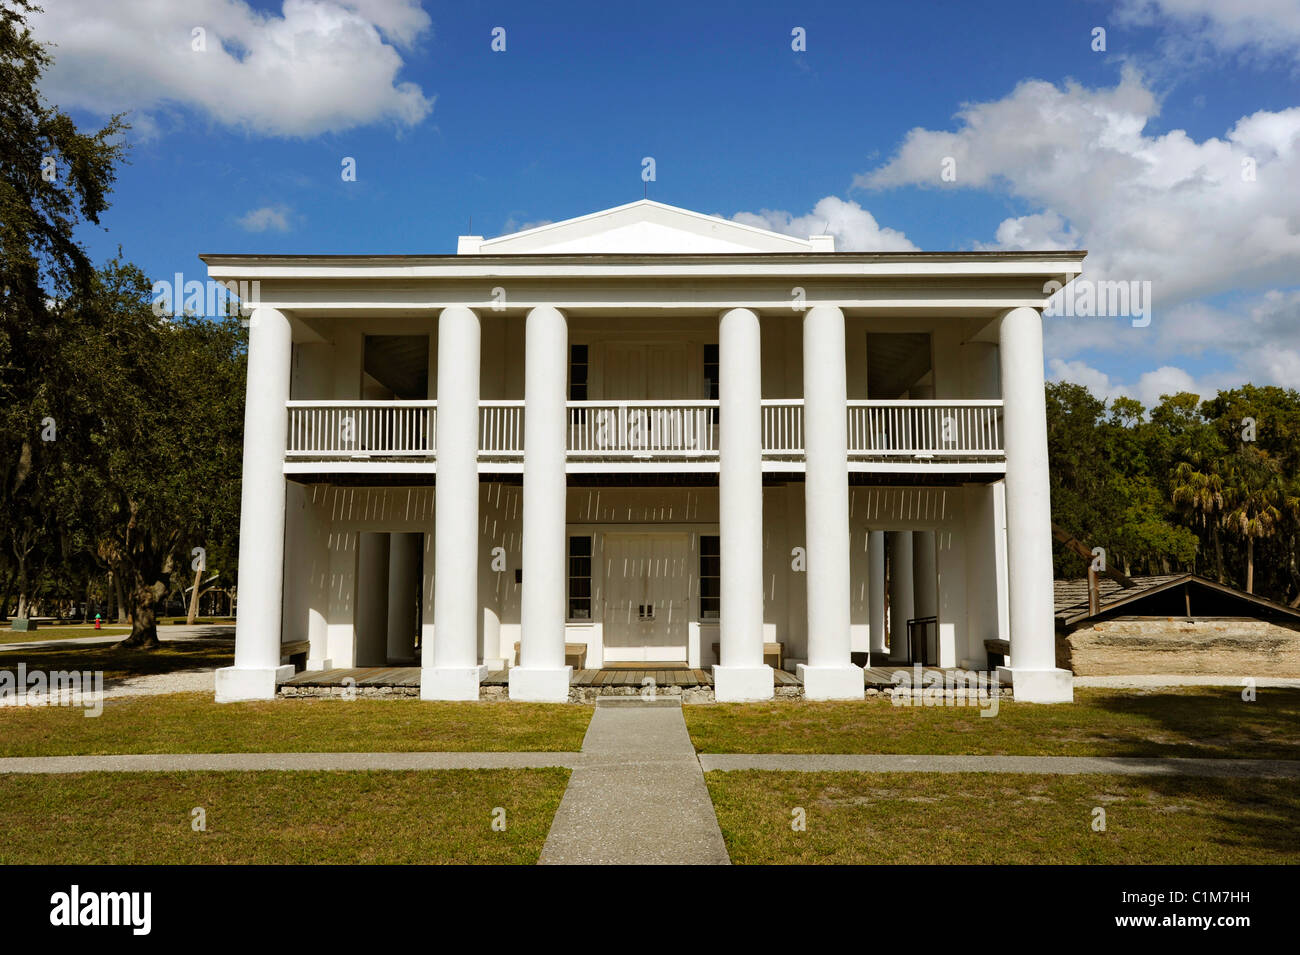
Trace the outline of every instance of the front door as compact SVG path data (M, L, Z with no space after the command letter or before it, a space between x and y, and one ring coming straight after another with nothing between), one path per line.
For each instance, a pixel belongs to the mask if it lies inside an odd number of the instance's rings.
M606 534L604 541L604 574L606 598L603 624L604 660L611 663L624 662L685 663L687 659L689 600L689 542L686 534Z

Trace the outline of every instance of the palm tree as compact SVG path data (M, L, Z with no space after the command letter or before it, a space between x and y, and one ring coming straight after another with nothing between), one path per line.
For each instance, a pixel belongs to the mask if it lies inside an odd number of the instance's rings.
M1225 496L1227 504L1223 523L1227 529L1245 539L1247 564L1246 591L1253 594L1255 541L1272 537L1282 523L1284 511L1295 512L1298 500L1291 494L1276 462L1264 451L1252 445L1244 445L1229 461Z
M1220 531L1225 503L1225 492L1224 481L1216 464L1204 465L1203 455L1192 450L1176 467L1173 475L1172 499L1175 506L1210 535L1214 547L1217 579L1221 583L1225 582L1224 563Z

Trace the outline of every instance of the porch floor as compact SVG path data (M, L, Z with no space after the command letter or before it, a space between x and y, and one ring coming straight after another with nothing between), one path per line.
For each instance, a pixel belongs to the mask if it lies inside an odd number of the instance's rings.
M569 685L582 687L615 686L641 686L644 679L649 677L660 687L677 686L686 687L713 686L711 670L684 667L635 669L624 666L613 668L573 670ZM322 687L352 685L360 687L418 687L420 683L420 667L364 667L360 668L338 668L320 671L298 673L279 685ZM865 685L871 688L887 688L893 685L892 674L904 666L900 664L890 667L871 667L864 670ZM508 686L508 670L489 671L483 682L484 686ZM781 670L774 670L775 686L797 686L802 684L795 674ZM941 667L923 667L924 672L945 672Z

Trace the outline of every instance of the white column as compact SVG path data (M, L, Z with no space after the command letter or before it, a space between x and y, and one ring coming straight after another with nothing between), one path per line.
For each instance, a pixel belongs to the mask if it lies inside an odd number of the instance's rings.
M774 676L763 658L763 577L761 399L761 358L759 318L752 310L737 308L722 313L719 323L719 372L720 622L720 664L714 667L715 698L719 701L764 700L774 696Z
M468 307L454 306L441 311L438 323L435 519L434 639L425 643L422 654L421 699L477 700L486 668L478 662L478 526L479 496L477 468L480 358L480 331L478 315Z
M850 547L848 490L845 332L843 312L835 306L815 306L804 313L803 330L805 469L805 507L807 544L808 662L797 667L806 699L862 699L865 694L863 670L851 663L850 572Z
M901 531L888 533L889 551L889 596L890 600L889 617L890 645L889 662L894 663L908 663L907 619L915 618L913 576L912 531Z
M419 583L417 578L420 535L408 533L391 533L389 544L387 599L387 625L386 658L389 663L409 663L413 661L416 629L418 625L416 613Z
M571 667L565 665L566 576L566 422L568 339L565 315L552 307L537 307L528 312L525 331L525 418L524 451L520 665L509 670L509 696L515 700L567 702Z
M1011 666L999 669L1000 678L1012 682L1017 701L1056 702L1073 700L1072 673L1056 667L1053 595L1053 566L1049 469L1046 427L1041 316L1035 308L1021 307L1007 311L1000 320L999 349L1004 408L1003 426L1006 456L1006 500Z
M934 531L914 531L913 536L913 583L914 603L913 610L915 618L937 617L938 606L936 585L937 579L936 540ZM916 639L929 641L933 633L935 655L938 650L937 624L933 629L926 628L918 632ZM937 657L927 651L924 657L934 665ZM922 657L922 648L918 646L913 650L916 657Z
M259 306L251 316L248 352L241 502L237 624L234 666L216 670L215 693L217 702L274 698L277 681L292 676L292 665L281 665L281 638L286 490L283 471L287 436L287 402L290 396L292 333L288 317L274 309Z
M869 531L868 542L868 610L870 625L870 651L873 664L876 657L883 659L887 655L885 621L885 533L881 531Z

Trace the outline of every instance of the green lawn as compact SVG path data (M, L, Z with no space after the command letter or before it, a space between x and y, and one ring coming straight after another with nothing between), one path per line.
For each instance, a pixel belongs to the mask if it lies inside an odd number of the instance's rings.
M124 637L130 633L130 627L104 627L96 632L93 626L61 626L59 627L43 627L34 631L14 631L8 628L0 629L0 645L64 639L113 636Z
M1181 777L1039 776L1000 774L743 772L707 772L706 779L732 862L739 864L1188 864L1300 863L1300 794L1293 780L1198 779ZM1105 809L1105 832L1093 831L1094 808ZM806 812L806 832L792 829L796 807Z
M1116 690L1077 688L1075 703L1049 705L1002 702L996 717L981 717L978 707L901 707L881 697L861 702L810 703L801 701L684 707L684 713L696 750L706 753L827 753L1243 757L1300 759L1300 689L1261 689L1255 702L1243 702L1239 690L1228 688L1197 688L1146 690Z
M456 770L425 772L186 772L0 776L0 865L18 864L447 863L535 864L568 780L566 769ZM194 831L192 809L206 812L206 831ZM493 830L494 809L504 809L504 831Z
M231 666L233 662L233 641L164 641L157 650L118 649L113 644L61 646L0 652L0 670L15 670L20 662L25 663L28 670L80 670L103 671L105 681L191 669Z
M444 751L578 751L593 711L590 707L503 702L428 702L411 699L279 699L271 701L217 704L207 692L105 700L103 715L88 719L80 707L0 707L0 756L94 755L132 753Z

